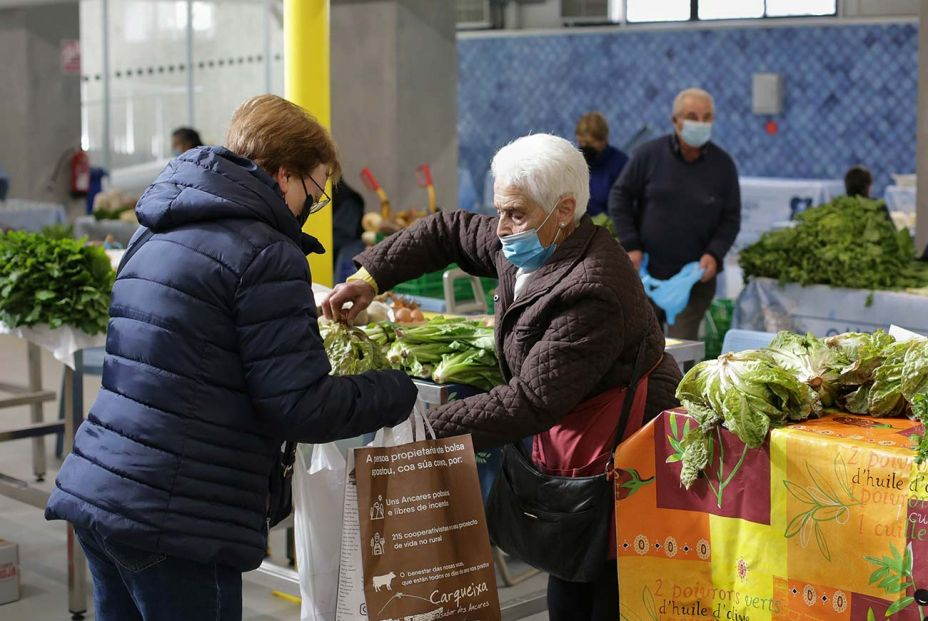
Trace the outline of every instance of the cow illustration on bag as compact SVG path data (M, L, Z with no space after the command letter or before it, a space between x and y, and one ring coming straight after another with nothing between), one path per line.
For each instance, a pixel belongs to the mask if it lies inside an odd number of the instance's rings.
M383 576L375 576L373 579L373 585L376 592L380 592L385 586L388 591L392 591L392 582L397 576L393 571Z

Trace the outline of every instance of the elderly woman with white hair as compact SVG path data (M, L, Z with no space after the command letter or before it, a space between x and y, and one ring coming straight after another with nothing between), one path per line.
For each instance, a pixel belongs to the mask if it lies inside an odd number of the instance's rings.
M665 408L676 406L674 392L681 375L671 357L665 356L663 335L629 258L605 229L595 226L585 214L589 195L589 171L582 154L565 139L539 133L519 139L498 151L493 161L495 218L458 211L433 215L356 257L359 273L332 293L322 306L327 317L350 320L382 290L454 263L473 275L499 278L496 302L496 337L501 369L506 383L490 391L429 410L429 418L439 436L471 434L477 448L499 446L533 436L532 462L545 475L581 477L601 474L609 462L627 388L639 368L624 438ZM617 619L618 607L614 529L601 569L580 583L551 576L548 591L550 619Z

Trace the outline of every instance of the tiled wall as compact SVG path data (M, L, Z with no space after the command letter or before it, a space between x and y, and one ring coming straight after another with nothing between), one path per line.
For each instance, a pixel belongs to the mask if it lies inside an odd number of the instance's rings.
M874 192L880 195L892 172L914 173L916 120L917 28L914 23L622 32L491 38L463 38L459 41L460 87L459 125L461 162L480 188L494 151L513 138L532 132L548 131L571 138L578 115L598 108L609 118L613 144L621 146L646 124L655 136L669 131L672 99L681 88L699 85L715 94L718 116L713 138L735 158L741 175L839 179L849 166L860 162L875 172ZM751 114L751 75L760 72L782 73L785 86L785 112L776 118L780 128L774 136L765 131L766 118Z

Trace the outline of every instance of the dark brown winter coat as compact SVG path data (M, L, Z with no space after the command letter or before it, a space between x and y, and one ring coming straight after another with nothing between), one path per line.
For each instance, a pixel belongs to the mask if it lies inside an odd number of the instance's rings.
M666 409L677 405L673 396L681 374L669 354L658 364L664 352L664 338L642 285L626 253L606 230L584 217L574 232L556 250L550 260L532 276L515 302L513 296L517 268L504 257L496 232L497 218L458 211L428 217L410 228L387 239L355 258L357 264L367 269L383 292L402 282L442 268L453 262L472 275L500 278L495 300L497 348L505 384L485 393L430 410L429 417L440 437L471 433L476 447L489 448L548 430L581 403L605 391L629 384L636 355L642 340L646 341L644 368L656 367L650 378L646 421Z

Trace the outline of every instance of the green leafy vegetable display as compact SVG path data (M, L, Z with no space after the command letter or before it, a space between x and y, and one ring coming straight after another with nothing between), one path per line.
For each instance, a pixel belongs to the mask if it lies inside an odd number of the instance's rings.
M435 317L422 326L405 329L397 329L397 338L386 355L393 365L416 377L431 378L438 383L460 383L488 390L502 382L495 350L495 341L492 329L479 322L460 318Z
M85 245L85 240L55 239L41 234L11 231L0 234L0 321L11 327L46 324L53 328L71 326L89 334L105 333L108 320L109 302L115 273L103 248Z
M878 417L891 416L899 416L907 413L910 404L918 394L928 393L928 339L894 343L887 347L884 353L885 358L882 364L875 370L873 383L868 394L868 410L870 415Z
M391 366L387 360L382 346L372 339L360 328L349 327L343 324L335 322L320 323L320 331L323 336L323 344L332 367L331 375L357 375L367 371L387 369Z
M841 348L832 348L811 334L805 336L783 331L779 333L766 349L778 364L785 369L792 372L800 381L804 382L817 392L824 406L831 406L836 400L839 390L842 371L850 365L850 358Z
M928 395L924 394L919 394L914 397L911 406L912 406L913 418L921 423L923 427L923 433L911 436L915 442L916 463L920 465L928 459Z
M745 278L766 277L778 279L781 283L822 284L843 287L874 290L924 287L928 282L928 269L914 259L914 245L908 230L898 231L886 215L884 202L842 195L829 203L807 210L797 216L795 226L765 233L756 243L741 251L740 262Z
M857 332L841 334L825 339L825 343L830 347L842 351L848 358L850 362L842 371L839 382L844 392L839 399L840 405L850 413L869 414L869 394L872 387L876 370L883 362L886 349L895 342L894 338L881 329L871 334Z
M770 353L760 350L724 354L717 359L699 363L686 374L677 389L676 396L699 424L698 428L689 431L682 441L683 446L681 483L688 489L709 462L710 433L721 424L738 437L750 448L760 447L769 429L784 424L788 421L799 421L821 412L821 403L815 391L791 372L781 368Z
M403 370L410 376L434 380L438 383L459 383L487 390L502 383L495 348L493 329L479 322L462 318L435 317L421 326L406 328L387 322L373 323L361 328L349 328L341 324L325 323L320 325L326 351L333 368L333 374L342 375L361 373L368 370L392 368Z

